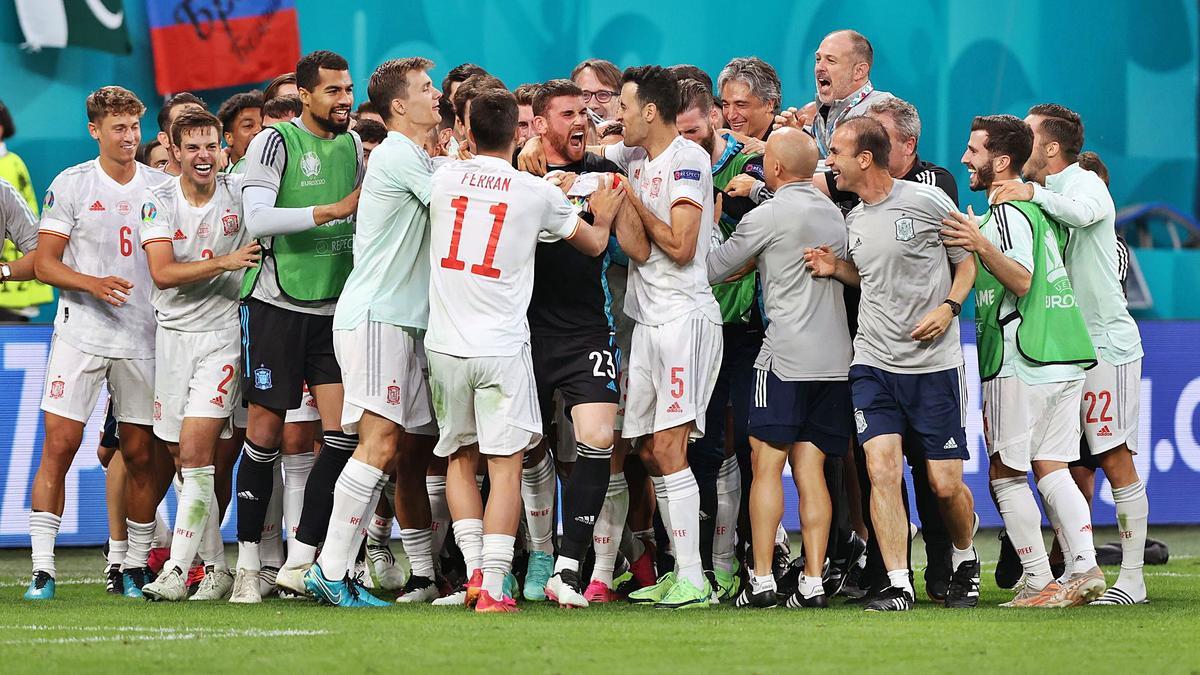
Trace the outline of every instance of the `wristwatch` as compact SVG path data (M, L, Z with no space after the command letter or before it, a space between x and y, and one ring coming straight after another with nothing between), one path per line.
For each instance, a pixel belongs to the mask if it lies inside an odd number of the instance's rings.
M951 299L947 299L943 302L951 307L952 315L956 317L960 315L962 307L960 303L956 302Z
M10 265L6 263L0 263L0 282L7 282L11 278L12 274Z

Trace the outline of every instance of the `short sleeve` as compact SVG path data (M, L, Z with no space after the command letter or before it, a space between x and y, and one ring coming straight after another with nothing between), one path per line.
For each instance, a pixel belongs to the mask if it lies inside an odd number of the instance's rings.
M1028 218L1019 208L1007 203L993 207L991 214L999 230L1000 250L1009 258L1019 263L1032 274L1034 268L1033 251L1033 233L1032 226Z
M13 185L0 178L0 217L5 231L4 237L12 241L21 253L26 253L37 248L37 222L24 197Z
M269 126L252 139L244 159L244 177L243 187L264 187L278 193L282 175L286 167L287 155L283 135Z
M77 182L73 176L78 174L70 174L63 172L56 177L47 191L43 203L42 217L39 226L39 232L44 232L69 239L76 221L78 197L74 188Z
M162 241L169 243L173 243L171 216L168 202L163 198L158 190L146 190L145 199L141 207L140 216L139 236L143 247L148 243Z
M711 198L706 192L703 178L706 172L711 172L711 165L701 151L696 152L679 152L673 157L667 179L668 194L671 207L682 201L692 203L703 210L706 198Z
M940 241L945 239L940 233L942 220L958 210L956 205L950 199L945 192L938 188L924 184L913 184L918 186L920 191L926 198L929 219L938 235ZM973 254L960 247L949 245L946 249L948 260L953 264L958 264Z
M567 199L560 189L544 181L538 180L539 187L550 205L542 229L547 232L562 239L569 239L575 234L579 219L578 208Z
M628 174L628 169L630 162L634 159L639 148L625 146L624 143L613 143L603 147L603 157L617 166L622 173Z

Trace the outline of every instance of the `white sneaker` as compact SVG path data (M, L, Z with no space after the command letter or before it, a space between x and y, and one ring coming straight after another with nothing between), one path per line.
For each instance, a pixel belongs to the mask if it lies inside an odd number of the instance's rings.
M563 575L571 575L577 585L579 581L578 571L565 569L552 575L545 585L546 598L557 603L559 607L582 608L588 607L588 602L581 592L565 579Z
M376 545L368 544L367 548L370 576L377 587L390 591L397 591L404 587L406 576L402 568L397 564L394 556L388 546L382 544Z
M306 597L309 595L304 583L304 575L313 564L305 564L300 567L292 568L285 567L279 570L276 579L276 585L279 589L284 590L296 596Z
M174 567L160 576L154 581L143 586L142 593L145 598L152 601L168 601L173 602L187 599L188 590L184 574L178 567Z
M259 589L261 597L266 598L275 593L276 589L276 578L279 571L279 567L269 566L263 566L259 573Z
M440 598L435 599L430 603L435 606L466 606L467 592L465 588L458 590Z
M212 566L208 566L205 571L205 575L198 588L197 592L190 597L190 601L216 601L228 599L234 584L234 577L228 569L216 569Z
M229 602L237 604L248 604L261 603L262 599L259 589L259 570L238 569L232 588Z
M412 576L401 589L396 601L398 603L430 603L440 598L440 592L435 581L426 577Z

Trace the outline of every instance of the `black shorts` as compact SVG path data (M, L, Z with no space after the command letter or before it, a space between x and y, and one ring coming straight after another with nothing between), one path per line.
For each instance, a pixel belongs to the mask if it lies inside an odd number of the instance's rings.
M531 341L531 354L539 401L544 423L549 424L554 418L553 394L558 389L568 416L573 405L588 403L619 403L618 375L620 366L620 354L613 336L607 333L571 336L532 336Z
M1094 472L1101 468L1100 459L1104 453L1093 455L1088 444L1086 433L1080 440L1080 458L1067 465L1072 468L1079 467L1086 468Z
M852 409L849 384L845 381L785 381L778 378L773 372L756 368L754 389L749 415L748 433L756 439L778 445L788 445L798 442L809 442L815 445L827 456L842 457L847 454L852 431L851 427Z
M334 317L287 310L249 297L240 305L244 369L242 392L244 400L273 410L286 411L300 406L304 382L311 386L342 382L341 372L334 353L332 326Z

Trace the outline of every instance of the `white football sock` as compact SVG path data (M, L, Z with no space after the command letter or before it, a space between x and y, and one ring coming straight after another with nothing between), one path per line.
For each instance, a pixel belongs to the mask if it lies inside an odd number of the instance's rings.
M1052 504L1043 498L1042 503L1055 538L1063 555L1064 565L1064 571L1061 576L1055 580L1061 583L1070 578L1073 570L1073 561L1069 543L1063 533L1062 525L1057 513L1054 509Z
M162 548L169 547L173 540L173 530L168 524L162 510L165 506L160 502L159 509L155 511L154 530L152 537L152 544L151 548ZM176 494L179 495L179 477L177 473L173 475L173 483L176 487Z
M666 485L664 477L658 476L651 476L651 480L655 495L657 510L661 520L667 533L667 543L671 548L671 552L674 553L674 545L672 532L671 515ZM676 560L675 565L676 571L678 568L678 560ZM655 539L651 534L651 540Z
M284 484L282 500L283 518L285 524L288 542L287 546L289 566L293 558L299 563L312 562L315 551L310 552L305 549L312 548L300 543L295 537L303 509L305 487L315 461L315 455L312 451L294 455L281 455L281 461L284 473Z
M377 480L372 496L364 508L360 516L359 527L355 530L348 549L351 566L363 546L368 534L367 526L374 515L387 483L388 478L387 474L382 474Z
M973 545L966 549L959 549L952 543L951 550L951 564L953 570L957 570L962 563L976 560L978 557Z
M433 530L427 529L401 529L400 535L403 546L409 560L413 576L419 576L431 579L435 578L433 551Z
M698 485L690 468L685 468L675 473L663 476L670 514L671 534L679 578L686 579L698 588L703 589L706 581L703 572L699 548L699 516L700 502Z
M431 516L431 530L433 534L432 550L435 560L441 555L446 538L450 531L451 518L446 497L446 476L427 476L425 480L427 492L430 504Z
M1144 483L1139 480L1130 485L1112 490L1117 514L1122 554L1121 568L1116 585L1126 589L1144 588L1143 568L1149 506Z
M120 565L124 560L127 550L128 545L126 540L118 540L108 539L108 551L106 559L108 565Z
M147 567L148 556L152 545L156 527L155 522L137 523L127 518L128 548L122 567L122 571Z
M482 539L482 562L483 576L482 589L487 591L492 598L498 600L503 596L503 585L505 577L510 569L514 553L515 537L502 534L483 534Z
M200 543L198 553L205 566L211 566L220 571L228 570L225 554L224 544L221 533L221 519L218 504L214 496L211 505L209 515Z
M482 541L483 533L483 519L463 519L454 521L453 526L455 541L463 555L466 567L468 581L476 570L480 570L482 566L483 545Z
M49 573L52 577L56 575L54 547L61 523L61 517L53 513L40 511L31 511L29 516L33 571L43 571Z
M805 598L810 598L824 594L822 579L820 576L812 576L802 575L798 584L798 590L801 596Z
M1038 488L1047 503L1052 503L1054 511L1058 515L1064 536L1068 541L1072 555L1073 573L1082 573L1096 566L1095 554L1090 515L1086 500L1071 477L1069 470L1064 468L1043 476L1038 482Z
M903 589L908 593L911 598L916 598L910 580L910 572L908 568L894 570L889 570L887 574L891 587Z
M734 559L736 552L735 546L736 530L739 516L742 486L740 469L736 455L726 458L720 469L717 480L717 502L716 519L713 546L713 564L715 569L728 573L732 572Z
M770 574L762 576L758 576L751 574L750 577L752 592L759 593L768 590L774 591L777 590L777 584L774 576Z
M261 571L261 563L259 559L257 542L248 542L238 541L238 552L237 569L241 569L257 571Z
M593 545L595 556L591 580L603 582L607 587L612 588L616 557L619 550L629 506L629 490L624 473L611 474L604 502L597 519L593 534Z
M376 513L370 518L368 526L368 543L375 545L385 545L390 543L391 537L391 519L381 516Z
M528 532L528 550L553 554L554 512L556 479L553 461L547 452L536 465L522 470L521 485L521 494L525 509L525 520Z
M281 459L277 456L272 469L273 483L271 497L268 503L260 539L259 552L261 562L264 567L279 567L284 563L285 552L282 538L283 518L283 507L284 479L282 469Z
M340 580L348 575L351 562L356 552L350 549L358 531L363 528L362 518L365 510L375 496L382 472L378 469L358 460L351 458L345 466L335 485L332 511L324 544L318 561L325 579Z
M782 546L786 548L790 551L790 542L788 534L785 528L781 524L777 526L775 540L776 546Z
M215 466L208 466L182 469L182 487L177 508L175 529L168 566L172 566L185 573L189 570L198 551L209 517L213 502Z
M1026 577L1026 584L1036 590L1040 590L1053 579L1041 530L1041 514L1025 476L992 480L991 484L1009 539L1021 561Z

